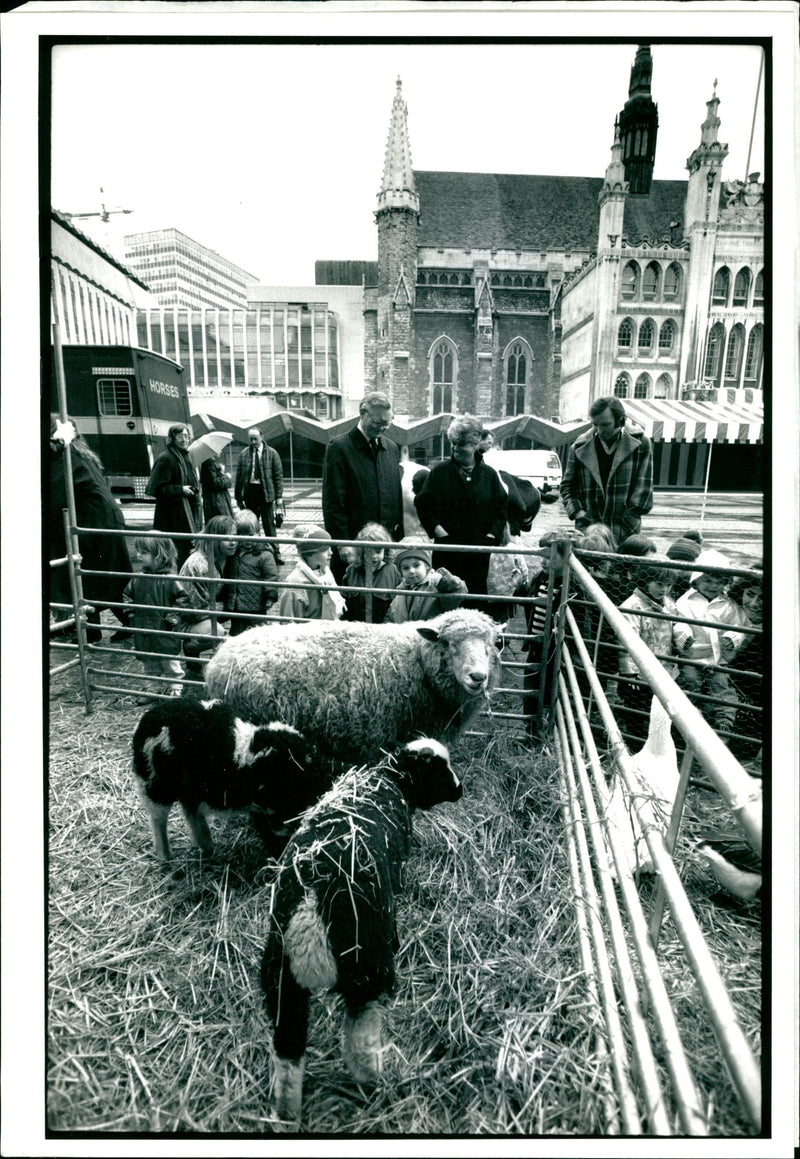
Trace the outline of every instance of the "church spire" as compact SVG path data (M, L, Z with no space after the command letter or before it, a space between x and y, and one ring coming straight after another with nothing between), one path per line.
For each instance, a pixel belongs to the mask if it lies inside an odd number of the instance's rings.
M619 115L620 133L622 145L622 158L631 195L648 194L652 183L658 124L657 106L651 97L652 59L649 44L638 45L634 63L632 67L629 86L629 98Z
M416 192L412 167L407 118L407 107L402 94L402 82L398 76L384 163L382 186L377 198L378 211L390 209L409 209L419 213L419 198Z

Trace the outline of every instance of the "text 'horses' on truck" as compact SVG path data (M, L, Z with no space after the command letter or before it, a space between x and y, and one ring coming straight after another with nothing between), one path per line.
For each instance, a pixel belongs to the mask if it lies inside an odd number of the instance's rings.
M157 353L129 346L98 346L66 345L62 347L68 411L79 431L103 462L112 491L122 500L142 498L155 458L165 449L168 429L179 422L191 427L184 371L181 365ZM55 369L52 376L51 411L58 412Z

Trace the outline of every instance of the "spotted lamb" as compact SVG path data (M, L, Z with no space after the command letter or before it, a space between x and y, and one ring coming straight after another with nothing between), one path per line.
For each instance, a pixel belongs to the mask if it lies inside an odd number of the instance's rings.
M271 1113L278 1120L297 1121L301 1111L303 1074L311 990L339 991L346 1006L342 1046L346 1063L357 1083L374 1084L382 1070L382 998L393 993L396 983L394 953L396 949L395 898L401 883L401 869L409 853L413 810L460 799L463 790L450 765L448 749L435 740L420 738L402 747L374 767L348 770L307 814L283 851L272 901L271 924L261 970L262 984L274 1031L274 1066Z
M180 801L195 844L207 855L214 849L205 815L206 811L248 810L271 855L279 854L300 813L320 797L342 770L342 764L320 756L296 729L278 721L259 726L236 717L232 709L222 702L182 698L153 705L142 716L133 736L133 764L140 793L151 820L156 854L163 863L171 859L166 823L172 806Z

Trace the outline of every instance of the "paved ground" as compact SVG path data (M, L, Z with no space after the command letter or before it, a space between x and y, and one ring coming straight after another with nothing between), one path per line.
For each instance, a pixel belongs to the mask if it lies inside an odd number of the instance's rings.
M763 504L761 495L752 493L720 493L708 495L704 510L703 493L686 492L656 492L653 510L643 523L643 531L654 538L662 551L674 540L690 528L701 530L707 545L726 553L733 564L749 565L763 557ZM290 535L315 523L321 524L321 493L318 481L297 482L286 490L285 498L287 511L283 534ZM570 526L560 501L550 504L543 504L530 533L523 538L526 546L536 546L541 535L550 530ZM152 524L153 507L149 503L126 504L124 508L127 526L148 529ZM290 551L284 553L286 558L292 557Z

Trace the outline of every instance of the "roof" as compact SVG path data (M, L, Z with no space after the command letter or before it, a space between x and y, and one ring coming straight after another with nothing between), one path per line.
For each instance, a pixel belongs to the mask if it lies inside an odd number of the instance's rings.
M754 397L752 402L707 402L668 400L637 400L625 399L624 405L627 416L644 428L646 434L654 441L716 442L757 444L763 441L763 399ZM760 396L760 392L754 391L753 396Z
M131 280L138 284L142 289L151 292L148 284L142 280L134 270L124 264L101 246L89 236L77 227L68 216L51 207L50 213L51 219L56 221L60 226L68 231L84 244L93 250L102 258Z
M415 184L420 197L419 245L429 247L520 249L564 248L593 251L597 245L599 210L598 198L604 179L558 176L415 171ZM648 196L631 196L626 200L624 230L630 242L669 236L670 221L682 222L687 181L654 181Z

